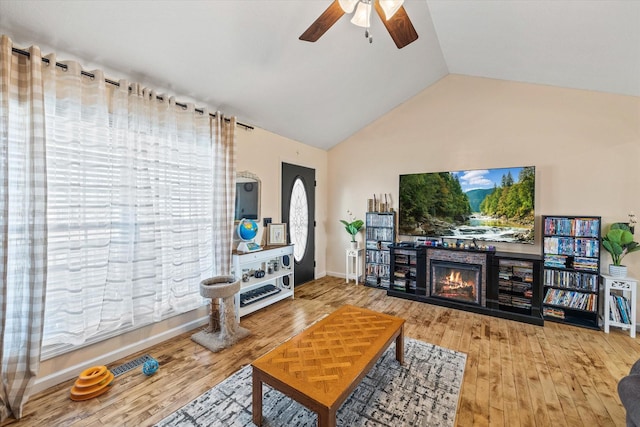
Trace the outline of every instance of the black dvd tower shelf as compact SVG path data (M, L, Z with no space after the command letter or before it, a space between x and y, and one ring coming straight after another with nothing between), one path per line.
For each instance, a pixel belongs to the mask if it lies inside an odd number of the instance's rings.
M404 292L424 296L426 295L426 271L425 267L426 263L426 250L425 246L409 247L390 245L390 279L389 290Z
M540 255L497 252L493 258L493 272L494 276L492 282L498 285L495 289L496 295L489 295L492 299L497 297L498 309L502 312L513 313L514 317L504 316L539 325L543 324L541 309L542 292L541 279L541 259Z
M395 242L396 235L395 226L395 212L367 212L365 223L366 227L365 256L365 285L375 287L388 289L390 280L390 257L389 246Z
M543 283L544 287L543 308L544 319L590 328L598 329L598 306L600 259L600 232L601 218L594 216L543 216Z

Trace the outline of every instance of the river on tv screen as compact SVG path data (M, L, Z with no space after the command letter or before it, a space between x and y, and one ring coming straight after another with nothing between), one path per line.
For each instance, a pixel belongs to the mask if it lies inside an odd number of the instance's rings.
M456 239L476 239L482 241L524 243L534 244L534 231L535 167L519 167L401 175L399 191L399 234L404 235L451 238Z

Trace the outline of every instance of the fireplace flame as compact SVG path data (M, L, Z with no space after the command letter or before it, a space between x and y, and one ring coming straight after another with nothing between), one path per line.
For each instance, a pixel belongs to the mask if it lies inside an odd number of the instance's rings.
M468 286L467 282L463 281L462 277L459 271L451 271L450 275L446 277L445 276L446 282L446 284L450 286L450 288L463 287Z
M448 278L449 283L462 283L460 272L456 271L452 271Z
M477 293L479 292L478 271L475 269L475 276L466 269L462 269L445 266L434 266L433 272L432 294L435 296L460 300L467 302L478 303Z

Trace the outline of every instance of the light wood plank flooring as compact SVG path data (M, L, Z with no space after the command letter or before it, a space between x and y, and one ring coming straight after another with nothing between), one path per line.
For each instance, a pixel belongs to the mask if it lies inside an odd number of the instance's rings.
M548 322L541 327L386 296L385 291L344 283L344 279L326 277L298 287L295 299L283 301L242 319L241 324L254 333L233 347L215 354L190 340L190 332L114 363L111 368L146 353L159 360L160 369L154 376L145 377L139 368L118 377L109 393L89 401L73 402L69 398L70 381L34 396L26 405L24 418L20 421L5 422L2 426L148 426L160 420L275 346L343 304L352 304L406 318L406 336L466 353L468 357L457 418L457 426L625 426L625 413L617 395L617 382L640 356L640 340L630 338L627 333L613 327L610 334Z

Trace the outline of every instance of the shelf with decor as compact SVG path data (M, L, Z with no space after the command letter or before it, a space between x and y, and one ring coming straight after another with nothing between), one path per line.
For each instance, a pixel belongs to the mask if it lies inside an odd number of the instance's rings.
M236 295L237 319L281 300L294 296L294 274L293 245L285 245L283 246L266 246L262 250L248 253L233 253L233 267L235 276L241 280L241 291Z
M543 216L543 278L544 294L542 302L543 316L545 320L556 321L589 328L598 329L600 256L600 232L601 218L594 216Z
M395 242L396 236L396 221L395 212L367 212L365 218L365 285L372 287L383 288L388 289L390 282L390 254L389 247Z

